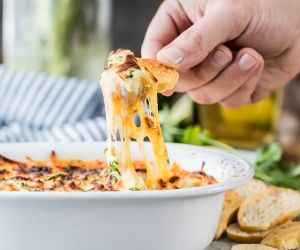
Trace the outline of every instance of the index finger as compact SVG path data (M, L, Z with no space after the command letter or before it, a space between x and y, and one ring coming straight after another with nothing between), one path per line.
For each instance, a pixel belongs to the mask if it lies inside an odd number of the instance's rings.
M142 57L147 58L156 59L156 55L158 51L174 40L181 32L185 30L192 25L189 19L181 8L177 1L164 1L159 8L157 12L150 23L145 36L142 47L141 51Z

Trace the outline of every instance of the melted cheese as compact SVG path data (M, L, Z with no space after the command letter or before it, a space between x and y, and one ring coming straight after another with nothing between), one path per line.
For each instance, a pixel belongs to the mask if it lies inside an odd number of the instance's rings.
M172 174L167 152L159 122L158 114L157 95L157 81L147 69L138 65L133 53L127 50L120 50L110 55L108 66L102 74L101 82L100 83L104 97L106 112L108 137L107 142L107 157L108 165L112 167L111 174L115 176L116 184L125 189L135 188L152 189L156 189L159 181L166 181L170 178ZM137 175L133 166L133 161L130 146L132 140L136 140L147 168L147 176L145 181ZM144 141L147 137L150 141L154 155L154 161L152 164L146 151ZM137 126L135 120L137 115L141 125Z

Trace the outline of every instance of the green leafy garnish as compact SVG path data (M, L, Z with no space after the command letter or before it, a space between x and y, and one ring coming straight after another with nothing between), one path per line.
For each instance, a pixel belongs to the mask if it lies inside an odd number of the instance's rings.
M283 163L281 160L283 152L279 144L273 143L268 146L263 148L259 148L256 152L257 159L254 165L255 169L255 177L264 181L271 184L285 187L295 189L300 191L300 163L295 163L291 162L287 163Z
M120 173L117 167L118 163L116 160L114 160L110 162L109 167L109 171L110 173L117 172L120 176Z
M56 172L58 173L54 173L49 175L42 180L44 181L48 181L52 180L56 178L63 177L65 176L65 174L60 172Z
M100 177L103 177L102 172L98 172L93 176L94 180L98 180L102 178Z
M132 70L131 69L128 75L126 75L126 78L133 78L134 74L133 76L134 71Z
M118 168L118 162L115 160L111 161L109 164L109 169L108 167L109 172L113 177L116 183L117 182L119 181L119 178L121 174Z
M133 188L129 188L130 191L142 191L143 189L142 188L134 187Z
M24 182L19 180L14 180L14 182L18 187L22 188L28 185Z
M39 192L43 190L39 189L30 189L27 191L32 192Z

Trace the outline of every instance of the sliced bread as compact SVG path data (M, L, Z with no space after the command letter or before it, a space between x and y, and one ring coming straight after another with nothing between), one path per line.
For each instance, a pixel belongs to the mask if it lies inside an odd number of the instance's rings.
M269 246L274 247L280 250L286 250L295 249L299 247L300 247L300 222L291 222L284 224L277 227L272 230L262 241L262 243Z
M241 204L242 200L241 197L234 191L232 190L225 193L224 201L220 219L219 224L217 230L215 234L215 240L219 240L226 230L227 226L229 225L236 215L237 211Z
M248 231L262 231L267 230L273 227L297 216L300 212L300 193L289 189L277 188L272 188L267 191L263 193L251 196L244 201L241 206L238 212L238 223L241 229Z
M179 73L174 69L168 67L162 64L155 60L149 59L140 58L136 58L140 67L143 67L147 69L156 79L158 84L157 88L159 93L163 92L170 89L174 88L179 78Z
M236 192L244 199L252 195L256 194L261 193L267 190L267 184L262 181L256 179L252 179L244 185L240 187L235 189Z
M265 236L270 232L270 230L257 232L248 232L243 230L239 227L237 223L233 223L235 224L232 224L226 229L227 237L231 240L238 243L260 243Z
M276 248L271 247L261 244L239 244L234 246L230 249L233 250L276 250Z

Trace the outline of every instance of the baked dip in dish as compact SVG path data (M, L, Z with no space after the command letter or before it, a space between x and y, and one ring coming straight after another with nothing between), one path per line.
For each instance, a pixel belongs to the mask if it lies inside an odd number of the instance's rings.
M116 171L119 176L120 173L116 166L117 163L113 160L108 167L106 162L101 160L92 161L59 159L53 150L48 159L44 161L35 161L28 157L22 162L8 159L0 155L0 191L21 191L38 192L47 191L70 192L74 191L89 192L119 191L121 184L117 176L110 174ZM217 183L215 178L206 174L202 169L204 168L204 163L198 171L187 171L181 168L174 162L171 168L173 174L166 182L162 179L158 180L157 190L175 189L200 186ZM147 171L143 160L135 160L133 163L134 170L143 181L146 181ZM146 190L137 187L131 187L129 191L139 191Z
M161 65L155 61L136 58L129 50L119 50L111 53L107 67L102 75L101 85L105 100L107 118L108 138L107 142L49 143L0 144L0 240L2 249L9 250L101 250L141 250L161 249L166 250L197 250L206 248L212 240L217 227L223 200L224 192L244 184L253 176L253 169L247 162L233 155L216 149L180 144L165 144L163 138L158 120L157 93L173 87L178 78L178 73L174 70Z

